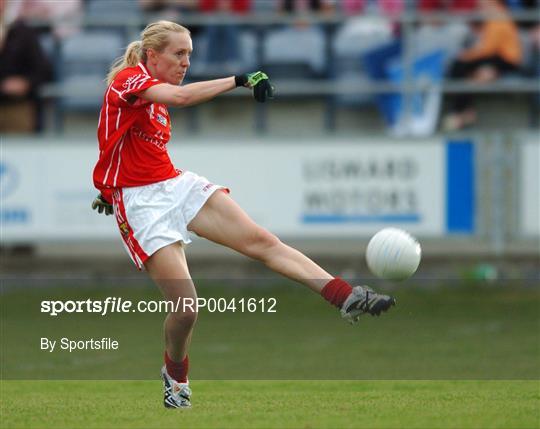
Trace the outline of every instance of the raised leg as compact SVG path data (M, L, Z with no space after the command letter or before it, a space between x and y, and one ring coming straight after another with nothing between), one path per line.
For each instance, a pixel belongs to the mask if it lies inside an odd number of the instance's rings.
M229 195L222 192L216 192L209 199L194 219L189 223L188 228L200 236L222 245L226 246L254 259L259 260L275 272L306 285L319 294L323 288L333 277L314 262L297 250L283 243L274 235L254 222Z

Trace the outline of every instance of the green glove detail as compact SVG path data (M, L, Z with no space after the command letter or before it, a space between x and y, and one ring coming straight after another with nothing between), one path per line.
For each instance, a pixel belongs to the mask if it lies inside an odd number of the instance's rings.
M268 80L268 76L263 72L262 71L258 71L256 72L247 74L247 82L248 86L253 88L258 83L265 79Z
M260 102L264 102L268 99L273 98L274 91L274 87L272 86L268 77L265 73L261 71L246 74L235 77L236 85L239 86L245 86L253 89L253 94L256 101Z
M100 214L104 212L106 216L114 214L114 212L112 204L111 204L105 200L101 194L98 194L96 198L93 201L91 206L93 210L97 209Z

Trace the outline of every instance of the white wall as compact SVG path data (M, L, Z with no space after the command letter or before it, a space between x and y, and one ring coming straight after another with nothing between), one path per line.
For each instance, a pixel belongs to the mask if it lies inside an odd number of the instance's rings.
M232 195L256 221L284 238L365 237L382 227L390 225L402 227L420 236L441 237L446 236L446 143L440 140L426 142L378 140L340 140L296 143L292 140L261 144L199 142L195 144L170 143L171 157L178 168L191 170L231 189ZM2 242L28 241L108 239L117 233L114 218L101 216L91 210L90 205L97 192L92 186L92 170L97 157L97 145L90 141L70 145L43 141L33 142L5 139L2 145L1 207L2 229L1 234Z

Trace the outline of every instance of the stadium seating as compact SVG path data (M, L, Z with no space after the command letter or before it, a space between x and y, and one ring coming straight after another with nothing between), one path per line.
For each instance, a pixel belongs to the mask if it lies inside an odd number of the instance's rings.
M323 31L319 28L315 26L305 28L287 27L269 31L263 43L263 69L271 71L276 78L309 78L320 77L325 74L326 68L324 46L325 41Z
M312 23L292 26L284 23L277 25L275 21L278 1L252 0L252 12L257 18L252 22L238 24L238 54L233 61L227 59L228 51L219 48L218 62L208 59L208 39L204 30L194 33L194 52L186 82L240 73L261 68L266 71L283 91L280 97L309 93L305 88L311 88L315 97L324 96L329 110L338 107L355 108L378 103L387 124L396 124L400 96L393 94L374 95L369 91L363 92L356 90L362 86L369 89L373 80L380 82L401 82L400 68L403 64L401 46L384 61L384 67L373 63L371 54L379 48L411 35L403 24L400 33L396 31L397 25L388 18L372 13L349 17L344 21L330 19L330 24ZM157 16L144 16L136 0L85 0L84 31L59 41L50 35L43 36L40 41L56 68L56 83L47 87L44 95L57 98L60 109L74 111L92 111L100 107L104 84L103 80L112 61L122 54L127 42L134 39L145 23L161 18ZM413 47L413 60L422 63L422 58L427 58L436 51L443 50L443 72L463 45L469 26L466 20L454 20L430 26L420 19L406 45ZM505 94L512 87L521 88L521 92L531 95L530 99L538 100L538 96L531 88L540 68L540 54L534 51L529 30L522 30L521 37L524 55L523 70L506 74L493 83L495 94L500 87ZM347 93L327 93L332 84L320 89L319 83L323 80L327 85L330 81L340 88L356 88ZM295 91L299 80L306 86L299 92ZM515 0L516 11L522 10L521 0ZM448 90L443 81L440 86L441 94ZM193 16L185 16L188 25ZM392 64L392 56L401 58ZM269 17L259 25L263 16ZM413 76L418 72L416 63Z
M253 32L249 30L241 30L238 35L239 49L239 60L232 64L208 64L208 35L204 33L193 36L193 41L194 51L191 60L191 65L188 77L189 80L194 80L211 77L220 76L224 73L237 74L245 72L247 70L253 70L259 67L257 59L257 43L256 38Z
M60 48L60 58L58 72L64 91L64 95L61 99L61 109L80 110L94 109L101 104L103 91L105 87L104 79L110 66L114 59L123 54L124 39L114 32L100 31L82 32L62 41Z
M130 19L139 19L141 16L141 12L139 8L134 6L134 0L90 0L86 2L86 16L90 19L94 18L99 20L110 19L118 21L119 19L125 22Z

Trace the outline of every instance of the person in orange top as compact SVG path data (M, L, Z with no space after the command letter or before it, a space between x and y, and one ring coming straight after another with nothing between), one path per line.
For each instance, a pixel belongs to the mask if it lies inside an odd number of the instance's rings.
M461 53L450 69L449 77L453 79L471 79L476 82L483 83L494 80L502 74L518 70L522 61L522 50L517 26L512 20L508 13L504 0L480 0L480 7L486 16L486 20L480 28L478 42ZM456 130L472 124L476 121L476 112L473 106L472 94L461 94L455 97L451 113L446 119L444 125L447 130Z

